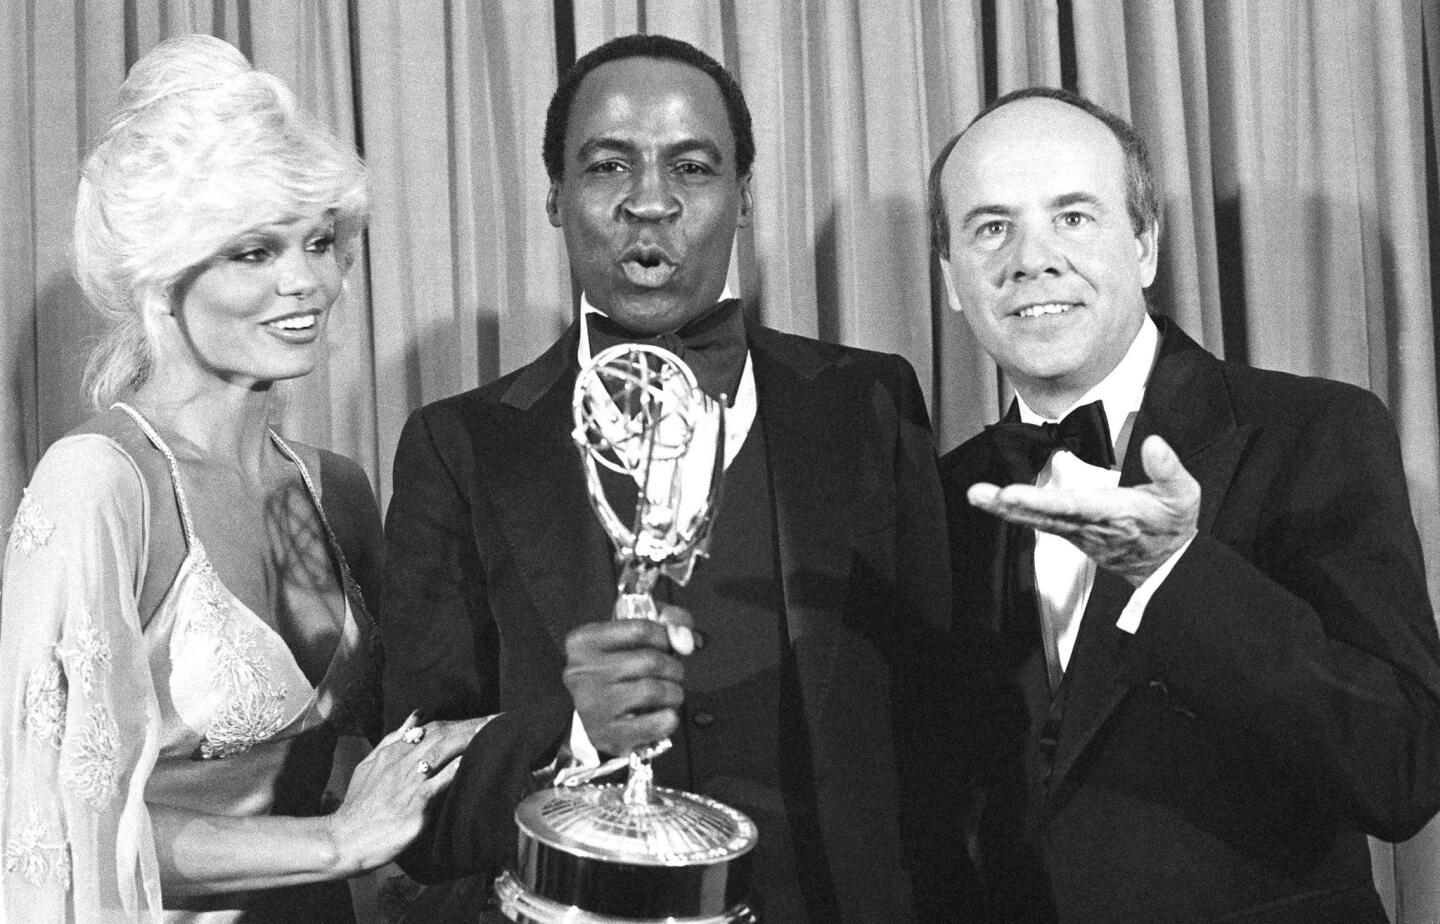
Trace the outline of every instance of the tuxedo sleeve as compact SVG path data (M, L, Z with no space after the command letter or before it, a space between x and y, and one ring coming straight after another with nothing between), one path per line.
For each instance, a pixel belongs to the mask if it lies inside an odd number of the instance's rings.
M433 881L475 874L490 878L510 860L515 846L514 807L536 784L536 772L553 761L566 733L572 707L567 695L539 696L501 712L498 675L499 635L473 533L474 456L468 433L458 415L444 407L418 410L407 422L399 442L394 469L394 491L386 519L387 568L380 622L385 652L383 682L387 728L397 726L412 709L420 709L424 720L467 718L502 713L473 738L454 782L434 810L420 839L400 858L403 867L420 881Z
M488 714L498 708L493 620L490 615L483 572L471 535L468 491L471 465L464 426L443 412L424 408L410 416L399 440L393 474L394 489L385 524L387 554L381 622L385 656L383 683L386 728L397 727L412 710L421 710L423 720L465 718Z
M1234 519L1254 523L1254 535L1198 536L1152 599L1136 638L1146 669L1199 714L1226 728L1235 747L1250 749L1295 778L1309 780L1315 792L1369 834L1394 841L1412 836L1440 807L1440 652L1416 530L1411 516L1396 433L1385 409L1372 394L1346 386L1332 386L1301 425L1284 439L1254 436L1236 478L1248 484L1230 494L1263 504L1256 519L1252 510Z
M920 920L944 920L972 903L976 880L961 840L962 791L954 774L960 763L961 684L951 616L949 558L944 503L929 419L915 373L908 363L898 359L893 388L899 410L895 461L897 585L899 622L908 637L904 656L907 668L896 677L895 700L896 755L901 786L901 831Z

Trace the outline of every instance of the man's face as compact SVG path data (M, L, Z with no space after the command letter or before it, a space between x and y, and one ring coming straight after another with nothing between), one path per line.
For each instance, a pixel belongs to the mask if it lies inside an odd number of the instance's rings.
M1123 357L1145 317L1144 290L1156 272L1157 228L1135 235L1127 212L1124 154L1119 142L1104 124L1078 108L1054 99L1028 98L1005 105L973 125L954 148L941 181L950 220L951 256L944 268L952 307L965 313L975 335L1033 408L1050 416L1061 413L1107 375Z
M565 141L564 179L552 183L546 207L552 224L563 229L573 275L592 303L633 333L652 334L672 331L712 309L724 290L735 229L750 222L749 177L735 174L735 143L719 88L709 76L687 64L667 59L627 58L602 64L584 78L573 100Z

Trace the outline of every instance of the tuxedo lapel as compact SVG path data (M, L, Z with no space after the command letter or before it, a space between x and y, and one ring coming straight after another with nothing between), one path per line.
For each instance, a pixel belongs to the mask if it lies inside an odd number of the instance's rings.
M1220 505L1232 481L1253 428L1237 424L1221 363L1198 345L1174 323L1157 316L1162 338L1162 347L1141 408L1122 471L1121 486L1146 482L1139 447L1147 435L1158 434L1170 444L1188 471L1199 482L1202 492L1197 532L1208 535Z
M589 504L580 456L572 440L571 398L576 377L577 330L573 325L566 335L516 377L501 399L506 425L489 432L496 444L486 448L495 470L485 484L518 575L536 612L561 648L568 632L581 623L606 618L613 605L615 592L610 542Z
M1063 710L1051 778L1051 793L1065 779L1075 762L1107 718L1129 691L1120 662L1128 636L1114 624L1133 589L1121 578L1109 572L1097 569L1095 580L1061 689L1061 697L1054 707Z
M1147 436L1158 433L1173 447L1185 468L1199 481L1202 493L1198 532L1207 534L1241 457L1250 431L1236 425L1227 388L1219 363L1168 319L1156 317L1162 341L1122 467L1121 486L1145 483L1140 447ZM1084 750L1129 691L1132 678L1123 659L1130 636L1115 625L1134 588L1110 571L1098 570L1066 676L1061 727L1052 776L1052 791L1062 782Z
M836 420L835 393L818 386L817 379L828 365L817 353L762 328L752 327L748 334L756 381L759 419L764 429L774 498L781 581L788 632L804 688L807 717L815 729L834 663L838 614L844 610L849 561L842 553L851 529L843 514L854 491L863 490L854 447L847 442L848 429Z

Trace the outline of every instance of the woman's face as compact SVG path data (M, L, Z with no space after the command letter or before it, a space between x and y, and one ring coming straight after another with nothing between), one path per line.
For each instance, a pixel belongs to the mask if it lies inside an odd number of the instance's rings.
M176 289L173 302L178 322L195 358L206 371L226 381L246 386L302 376L313 370L322 357L328 313L340 292L344 266L334 246L335 222L329 211L288 217L249 228L232 238L216 255L204 263Z

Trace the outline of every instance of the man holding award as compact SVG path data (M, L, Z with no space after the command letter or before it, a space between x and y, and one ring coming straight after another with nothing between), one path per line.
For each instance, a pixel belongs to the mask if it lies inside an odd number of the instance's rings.
M734 232L751 219L750 168L755 150L744 98L728 72L698 49L662 36L628 36L586 54L561 81L547 118L545 158L552 182L546 210L565 235L573 275L582 292L582 319L533 363L485 387L424 407L410 418L399 444L387 531L390 557L383 611L388 720L419 707L427 720L499 715L477 734L429 834L405 861L424 880L477 875L486 886L516 861L515 809L527 793L668 738L672 747L652 761L656 782L739 809L759 828L749 873L748 906L764 922L941 920L954 913L965 881L951 756L948 568L943 514L928 421L914 372L903 359L783 334L754 324L725 286ZM610 345L629 342L660 345L681 358L703 391L724 407L724 488L708 537L708 553L684 582L661 576L652 591L663 620L611 619L624 567L615 554L638 487L624 472L587 473L573 442L572 398L581 369ZM595 515L607 504L616 512L607 524Z

